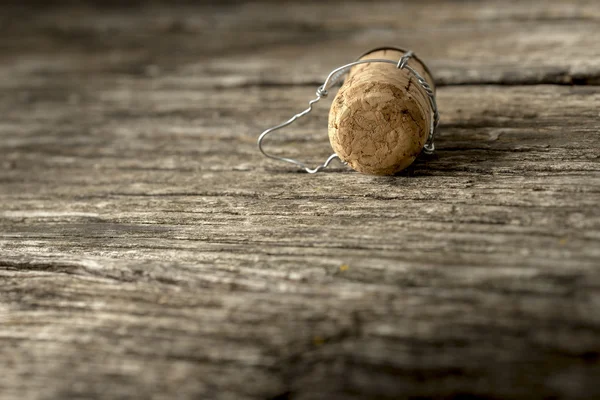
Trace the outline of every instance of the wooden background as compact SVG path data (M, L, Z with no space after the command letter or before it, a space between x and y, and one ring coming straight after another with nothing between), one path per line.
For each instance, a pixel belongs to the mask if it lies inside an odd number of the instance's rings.
M177 399L386 399L411 397L498 398L600 398L600 4L595 1L428 1L193 3L152 2L110 3L55 2L29 7L14 1L0 6L0 398L5 399ZM259 133L302 109L330 70L381 44L410 47L429 64L437 79L441 120L436 155L420 159L411 169L395 177L367 177L341 167L313 176L261 157L254 144ZM318 162L330 153L327 135L327 103L313 117L267 145L271 151Z

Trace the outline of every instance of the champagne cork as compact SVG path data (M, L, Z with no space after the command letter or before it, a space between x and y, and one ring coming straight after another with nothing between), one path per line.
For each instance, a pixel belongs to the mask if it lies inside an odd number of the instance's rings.
M391 175L409 166L421 152L428 138L432 121L432 107L428 96L420 85L416 77L406 69L399 69L394 65L386 63L365 63L354 66L334 99L329 114L328 131L331 145L337 155L355 170L366 174ZM365 55L359 59L389 59L397 62L406 52L394 49L378 49ZM408 65L418 72L431 86L435 90L432 77L426 66L414 56L408 60Z

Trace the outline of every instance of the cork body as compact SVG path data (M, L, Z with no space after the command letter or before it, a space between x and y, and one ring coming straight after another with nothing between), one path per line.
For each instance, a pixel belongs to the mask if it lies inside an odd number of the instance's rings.
M421 152L428 136L432 115L432 109L428 98L415 77L406 69L398 70L395 65L387 63L367 63L354 66L334 99L329 115L328 132L332 147L339 157L356 170L363 173L381 175L391 175L409 166ZM397 50L378 50L365 55L360 59L389 59L397 62L404 53ZM423 76L434 89L433 80L426 68L418 59L412 58L407 63Z

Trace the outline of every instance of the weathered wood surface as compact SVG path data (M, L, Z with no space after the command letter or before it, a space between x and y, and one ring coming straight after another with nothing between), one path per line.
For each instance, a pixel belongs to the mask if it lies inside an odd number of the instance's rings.
M0 393L1 399L92 398L315 399L479 396L498 398L600 398L600 86L600 6L595 2L426 2L413 4L376 2L334 4L269 2L248 4L112 7L69 5L32 9L4 5L0 13ZM302 108L328 71L370 47L388 43L411 47L429 62L441 85L437 95L442 115L437 155L418 160L407 172L395 177L366 177L343 168L312 176L261 158L255 148L256 134ZM268 143L273 151L317 161L328 155L327 105L286 137Z

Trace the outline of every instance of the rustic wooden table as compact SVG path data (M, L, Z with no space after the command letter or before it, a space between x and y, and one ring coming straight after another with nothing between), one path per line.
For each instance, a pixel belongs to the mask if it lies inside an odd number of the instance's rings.
M2 399L96 398L307 399L438 397L540 398L600 398L600 3L588 0L533 2L489 0L467 2L432 0L417 2L269 2L173 5L169 2L105 6L72 2L28 8L15 2L0 8L0 393ZM371 177L340 167L313 176L261 157L254 146L258 133L303 108L328 72L372 47L388 44L411 48L427 61L437 78L441 122L436 155L419 159L413 167L396 177ZM310 119L269 144L271 151L316 161L329 154L326 104Z

